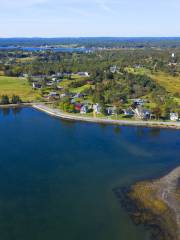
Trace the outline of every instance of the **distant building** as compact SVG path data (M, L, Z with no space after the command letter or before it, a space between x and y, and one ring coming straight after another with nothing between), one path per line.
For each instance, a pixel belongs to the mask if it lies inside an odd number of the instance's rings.
M115 73L117 70L117 66L111 66L110 68L110 72L113 73Z
M55 97L60 95L56 92L50 92L48 96Z
M179 118L178 113L170 113L170 120L173 121L178 121Z
M89 77L90 76L88 72L78 72L77 74L80 76L85 77Z
M137 105L141 105L141 107L144 103L144 100L142 99L133 99L133 103Z
M35 89L41 89L42 87L42 85L38 83L34 82L32 84L32 88Z

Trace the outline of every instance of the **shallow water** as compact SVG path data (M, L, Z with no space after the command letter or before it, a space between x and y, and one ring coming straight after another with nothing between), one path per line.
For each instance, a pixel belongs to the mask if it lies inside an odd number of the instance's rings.
M45 114L29 108L21 109L5 109L0 112L0 199L0 240L7 240L86 240L149 240L149 233L142 228L134 226L127 214L121 207L113 192L114 188L128 185L141 179L155 177L162 175L179 164L180 154L180 131L165 129L156 129L132 127L122 127L101 125L89 123L69 122L50 117Z

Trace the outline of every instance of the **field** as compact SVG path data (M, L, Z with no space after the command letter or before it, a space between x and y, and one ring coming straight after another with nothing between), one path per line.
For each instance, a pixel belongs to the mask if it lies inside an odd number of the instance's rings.
M178 76L174 77L166 73L160 72L159 73L151 75L150 76L159 83L159 85L163 86L169 93L180 93L180 77Z
M22 78L10 77L0 76L0 96L4 95L8 95L11 99L12 95L16 95L20 96L23 101L34 101L41 97L38 91L36 92L33 90L32 89L27 80Z
M160 86L164 87L167 91L167 92L172 93L180 93L180 76L175 76L175 77L167 73L163 72L151 73L150 70L143 68L141 68L137 69L128 67L124 69L129 73L135 74L139 74L141 75L146 74L157 82Z

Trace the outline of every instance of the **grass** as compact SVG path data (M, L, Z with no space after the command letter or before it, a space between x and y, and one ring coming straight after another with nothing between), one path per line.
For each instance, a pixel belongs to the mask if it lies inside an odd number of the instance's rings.
M159 72L152 75L152 74L149 76L153 79L163 87L170 93L180 93L180 77L178 76L174 77L166 73L162 72Z
M21 78L11 77L0 76L0 96L4 95L8 95L11 99L12 95L16 95L20 96L23 101L32 101L36 100L40 98L40 95L38 91L34 91L26 79Z
M73 93L81 93L87 90L92 86L88 84L86 84L82 86L77 88L70 88L70 91Z

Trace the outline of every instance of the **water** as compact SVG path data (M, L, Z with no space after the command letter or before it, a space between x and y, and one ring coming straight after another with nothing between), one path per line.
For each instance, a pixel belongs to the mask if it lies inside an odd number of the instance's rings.
M1 110L0 117L0 204L0 240L113 240L149 240L149 233L142 228L134 226L127 214L121 207L113 192L114 188L128 185L138 180L162 175L179 164L180 150L180 132L175 130L109 126L95 124L63 121L54 118L30 108L12 110L8 109Z
M48 47L28 47L12 46L0 46L0 50L20 50L29 52L44 51L50 51L48 50L55 52L67 52L71 53L76 52L87 52L90 51L86 48L79 48L63 47L65 48L61 47L52 47L54 48Z

